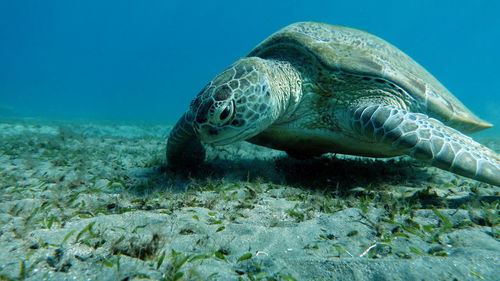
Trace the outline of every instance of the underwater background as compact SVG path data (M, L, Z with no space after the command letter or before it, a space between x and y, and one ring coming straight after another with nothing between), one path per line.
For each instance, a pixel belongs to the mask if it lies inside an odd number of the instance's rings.
M498 67L500 63L500 2L491 0L475 1L437 1L431 0L409 1L260 1L171 1L158 0L146 1L0 1L0 114L64 119L77 118L147 121L173 123L187 108L190 101L206 83L272 33L291 23L299 21L316 21L353 27L373 33L398 47L427 69L476 114L493 124L500 125L500 83Z
M77 280L186 280L193 281L274 280L278 281L357 280L500 280L500 188L427 165L407 156L381 159L332 154L300 161L283 152L242 142L221 146L206 146L206 162L178 169L166 162L166 139L179 117L206 83L278 29L297 21L316 21L364 29L397 46L433 74L472 111L497 126L474 137L478 142L500 153L500 71L500 1L419 0L411 1L217 1L144 0L138 1L54 0L50 1L0 0L0 280L56 281ZM173 149L181 153L189 149ZM482 153L488 150L475 146Z

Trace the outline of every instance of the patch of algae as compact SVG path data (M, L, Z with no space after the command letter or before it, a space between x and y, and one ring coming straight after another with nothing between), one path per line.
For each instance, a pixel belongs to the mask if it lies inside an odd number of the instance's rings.
M0 280L225 280L372 280L376 278L398 280L419 280L423 275L430 280L494 279L500 267L499 188L480 183L424 166L406 158L379 160L331 155L304 161L293 160L281 153L243 143L219 148L208 148L209 161L197 170L174 173L164 166L165 140L170 127L157 125L80 123L11 120L0 123L0 249Z

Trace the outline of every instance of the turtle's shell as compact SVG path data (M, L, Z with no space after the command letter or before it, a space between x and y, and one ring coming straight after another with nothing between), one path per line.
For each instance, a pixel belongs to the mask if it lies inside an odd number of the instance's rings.
M413 111L421 112L440 120L446 124L467 133L473 132L493 126L475 115L468 109L436 79L420 65L400 50L387 42L371 34L355 29L340 26L311 22L299 22L288 26L271 35L250 52L248 56L294 60L299 56L303 57L302 62L306 64L310 60L316 60L310 64L318 65L330 72L337 72L383 79L393 83L407 92L412 99L406 103L412 104ZM303 76L309 73L302 73Z

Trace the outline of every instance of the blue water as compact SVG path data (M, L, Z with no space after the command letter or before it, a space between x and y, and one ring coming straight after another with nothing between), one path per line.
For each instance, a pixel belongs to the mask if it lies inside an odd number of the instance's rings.
M405 1L292 1L187 1L183 0L113 1L69 0L35 1L5 1L0 1L0 108L10 108L20 114L40 117L142 120L174 122L187 107L191 99L211 78L240 57L273 32L286 25L298 21L317 21L354 27L374 33L397 46L425 67L471 109L483 118L500 126L500 46L500 1L437 1L433 0Z

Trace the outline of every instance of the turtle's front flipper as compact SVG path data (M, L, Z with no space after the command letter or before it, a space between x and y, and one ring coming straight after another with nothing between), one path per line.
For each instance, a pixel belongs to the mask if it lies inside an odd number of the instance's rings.
M187 168L201 164L205 158L205 150L199 139L195 133L191 123L186 120L186 114L184 114L173 128L168 139L166 155L168 166L174 168Z
M391 106L381 105L367 105L356 108L352 112L351 121L354 129L370 138L374 138L376 141L392 145L396 149L401 149L401 152L422 161L426 161L439 168L474 179L495 185L500 186L500 158L498 154L473 140L469 137L454 129L445 125L439 121L423 114L413 113Z

